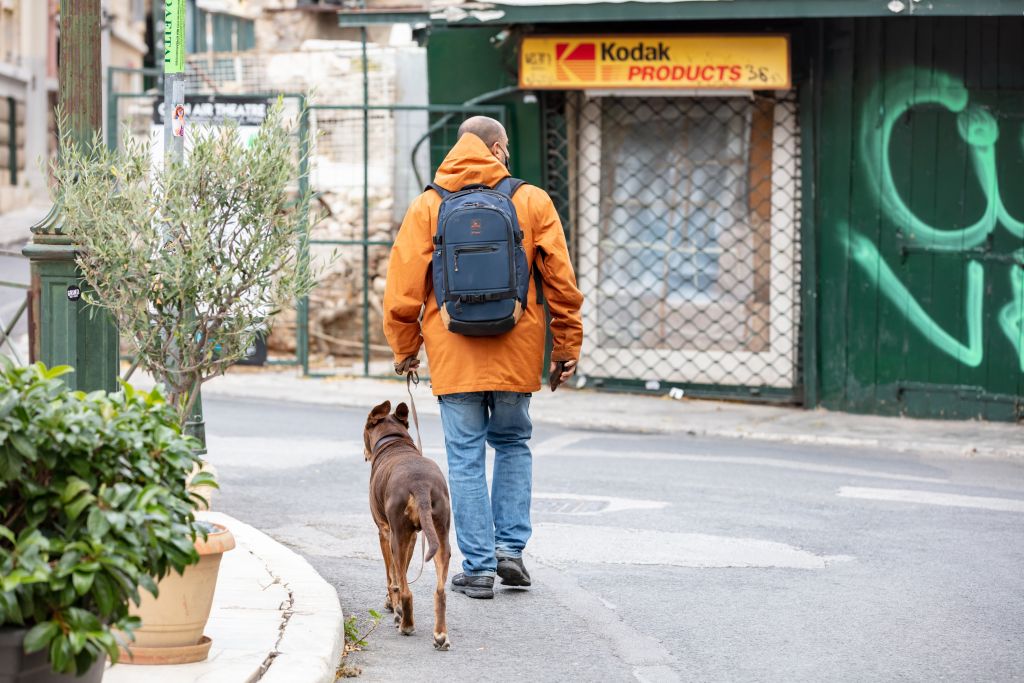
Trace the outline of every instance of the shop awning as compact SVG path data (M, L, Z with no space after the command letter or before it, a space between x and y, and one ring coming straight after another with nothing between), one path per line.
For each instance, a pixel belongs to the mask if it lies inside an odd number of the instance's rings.
M431 6L431 16L434 22L452 25L487 25L535 23L573 23L631 21L820 18L843 17L933 16L1020 16L1024 8L1022 0L639 0L594 2L589 0L562 0L555 5L549 0L492 0L488 2L443 4L438 2Z

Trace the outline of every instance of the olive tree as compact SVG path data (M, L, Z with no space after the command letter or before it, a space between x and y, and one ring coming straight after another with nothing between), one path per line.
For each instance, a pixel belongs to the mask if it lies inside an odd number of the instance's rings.
M258 333L265 331L273 315L312 289L315 280L305 256L309 197L296 192L300 158L296 151L296 122L287 120L280 99L252 138L245 142L236 126L228 125L198 131L190 138L185 162L153 163L151 145L125 135L119 148L108 149L97 134L89 145L76 145L65 126L61 137L59 162L52 167L56 181L55 200L63 209L65 231L78 248L77 260L88 286L85 297L92 305L110 312L123 338L131 339L140 365L164 385L183 425L190 412L199 386L242 358Z

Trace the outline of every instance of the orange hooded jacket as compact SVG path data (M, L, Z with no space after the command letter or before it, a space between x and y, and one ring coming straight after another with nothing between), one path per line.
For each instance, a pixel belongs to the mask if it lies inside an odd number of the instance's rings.
M384 331L397 363L417 354L425 342L434 395L481 391L536 392L541 386L546 321L543 306L536 303L535 281L531 277L530 292L524 315L510 332L495 337L469 337L448 331L441 320L432 285L431 261L440 197L430 189L412 201L391 251L383 303ZM544 297L551 312L552 361L578 360L583 334L580 312L583 297L577 287L561 223L548 193L531 185L522 185L513 198L524 239L527 260L542 276ZM455 144L439 168L433 182L453 192L467 185L481 183L492 187L508 175L506 168L494 157L480 138L467 133Z

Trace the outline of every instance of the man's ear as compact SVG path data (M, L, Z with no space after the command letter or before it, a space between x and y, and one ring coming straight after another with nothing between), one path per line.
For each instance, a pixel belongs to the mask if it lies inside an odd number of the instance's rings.
M369 426L373 426L377 424L387 417L390 414L391 408L390 400L385 402L373 408L368 417L367 424Z
M409 411L408 406L403 402L398 405L394 413L399 422L407 428L409 427L409 420L408 422Z

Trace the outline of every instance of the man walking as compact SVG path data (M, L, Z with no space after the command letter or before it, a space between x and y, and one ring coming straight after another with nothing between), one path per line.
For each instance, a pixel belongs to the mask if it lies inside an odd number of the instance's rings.
M532 456L527 443L533 434L529 411L531 393L540 390L545 338L545 312L536 292L537 280L508 264L523 253L529 270L538 272L551 317L553 387L571 377L576 368L583 337L580 310L583 298L578 289L559 218L549 196L540 188L508 182L509 142L502 124L488 117L472 117L460 126L458 140L439 168L431 188L412 201L392 249L384 298L384 331L394 355L396 372L403 374L417 368L421 343L429 356L432 390L439 399L449 467L449 480L458 545L464 556L463 572L452 577L453 589L475 598L492 598L495 573L508 586L529 586L532 582L521 557L531 533ZM475 184L510 194L515 216L509 231L516 240L505 260L485 260L505 249L501 241L482 246L451 246L455 228L450 229L447 209L439 227L439 210L445 197ZM525 302L511 293L494 293L492 279L490 294L463 294L441 289L458 287L457 280L487 282L489 271L509 272L527 295ZM514 312L489 332L480 328L466 311L488 305L495 307L515 298ZM485 444L495 448L492 489L488 495L485 465ZM480 220L466 218L466 235L481 234ZM485 264L483 273L466 275L476 264ZM462 312L470 322L452 320ZM448 260L454 252L454 270ZM465 206L472 212L478 203Z

